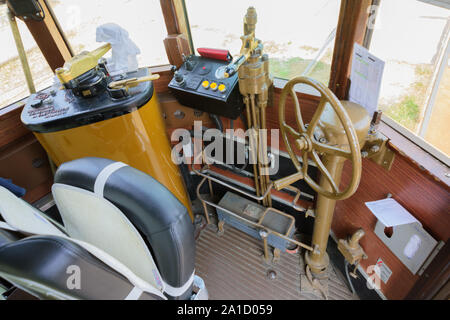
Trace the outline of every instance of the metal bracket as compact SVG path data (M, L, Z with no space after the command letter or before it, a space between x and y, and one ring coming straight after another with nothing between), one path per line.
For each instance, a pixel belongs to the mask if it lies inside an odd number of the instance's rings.
M365 144L362 150L362 157L369 159L377 164L381 166L388 171L390 171L392 167L393 163L395 159L395 155L394 151L390 149L388 145L390 139L378 132L372 131L369 135Z

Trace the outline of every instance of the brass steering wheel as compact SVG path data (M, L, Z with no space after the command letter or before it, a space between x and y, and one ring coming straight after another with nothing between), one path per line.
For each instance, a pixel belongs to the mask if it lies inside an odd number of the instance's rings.
M328 198L336 200L343 200L352 196L358 188L361 176L362 166L360 147L357 134L350 118L344 107L331 90L321 83L313 79L306 77L297 77L288 82L284 88L281 95L279 105L279 116L280 128L284 142L290 157L298 172L291 176L279 180L274 183L276 189L280 190L303 178L314 191ZM327 103L332 107L344 129L350 151L345 150L341 148L322 143L316 140L314 136L314 132L325 109ZM352 165L352 178L347 188L343 191L340 190L338 184L328 170L320 158L319 154L342 157L351 161ZM302 118L300 106L294 87L296 84L307 84L320 92L320 101L317 109L309 125L305 126ZM332 191L328 190L314 181L308 174L308 169L309 155L329 184ZM295 119L299 130L297 131L286 123L285 112L288 94L292 97L295 105ZM288 136L292 136L298 149L302 151L302 159L303 164L300 163L295 153L289 140Z

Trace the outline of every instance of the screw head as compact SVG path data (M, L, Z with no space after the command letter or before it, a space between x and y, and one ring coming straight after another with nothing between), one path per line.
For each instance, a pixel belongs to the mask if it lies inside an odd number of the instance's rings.
M376 145L374 145L371 149L372 152L377 153L380 149L380 147Z
M270 270L266 273L268 274L266 275L269 280L275 280L277 278L277 274L274 270Z

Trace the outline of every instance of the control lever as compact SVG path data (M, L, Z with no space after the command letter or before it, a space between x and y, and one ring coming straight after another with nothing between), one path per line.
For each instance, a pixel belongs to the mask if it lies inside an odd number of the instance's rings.
M116 81L109 83L108 87L111 89L125 89L127 92L129 88L135 87L141 83L143 82L156 80L160 78L160 74L153 74L151 75L138 78L132 78Z
M275 190L280 191L291 185L296 182L304 178L304 176L302 172L298 172L294 174L278 180L274 182L274 186Z
M108 88L108 92L113 99L119 99L130 96L128 92L130 88L135 87L143 82L156 80L160 77L157 73L153 75L151 75L138 78L132 78L116 81L109 83Z

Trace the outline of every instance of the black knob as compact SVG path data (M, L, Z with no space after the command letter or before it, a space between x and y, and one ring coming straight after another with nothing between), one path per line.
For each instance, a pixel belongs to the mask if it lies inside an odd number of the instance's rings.
M174 77L177 82L180 83L184 82L184 78L183 75L178 72L175 72L175 73Z
M185 62L185 66L186 70L191 71L193 70L194 66L194 65L191 61L188 60Z
M40 99L36 100L31 103L31 107L34 108L40 108L43 104L43 99Z

